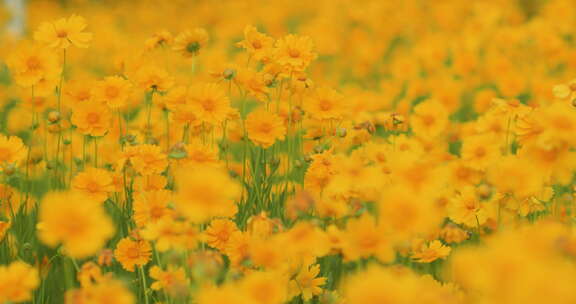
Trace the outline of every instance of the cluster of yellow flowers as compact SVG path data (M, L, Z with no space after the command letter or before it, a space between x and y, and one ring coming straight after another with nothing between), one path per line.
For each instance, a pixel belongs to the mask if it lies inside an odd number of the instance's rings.
M68 1L29 1L27 9L29 35L0 34L0 303L128 304L133 303L257 304L476 303L576 303L575 175L576 158L576 80L568 80L576 75L576 2L570 0L398 1L288 1ZM0 26L15 17L0 5Z

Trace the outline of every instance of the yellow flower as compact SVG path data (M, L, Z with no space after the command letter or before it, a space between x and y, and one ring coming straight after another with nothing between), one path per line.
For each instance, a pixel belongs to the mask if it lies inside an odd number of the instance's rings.
M243 69L239 69L235 79L238 83L242 85L248 94L256 99L261 102L266 102L269 97L269 90L265 78L264 74L248 68Z
M421 263L430 263L438 259L442 259L446 257L450 254L451 248L443 245L439 240L434 240L427 244L422 244L415 249L412 255L412 259L416 262Z
M37 269L34 268L29 265L19 261L17 261L5 266L0 266L0 303L12 303L23 302L31 300L33 290L37 288L40 282Z
M16 136L6 136L0 134L0 173L11 166L15 167L20 165L26 159L28 152L28 148L25 146L20 138Z
M77 258L84 258L95 254L103 247L105 243L114 234L114 226L101 205L92 201L77 193L53 192L44 197L40 206L38 230L39 238L46 244L53 247L62 242L65 252L72 257Z
M94 284L75 290L71 290L66 293L66 299L65 303L82 303L105 304L135 304L135 298L123 283L110 277L106 277L96 284Z
M188 104L195 110L195 114L198 119L203 122L214 125L218 125L227 119L228 115L231 111L230 102L226 94L221 87L216 84L210 83L202 83L204 84L199 84L190 88L188 96Z
M226 303L243 304L256 304L245 292L245 291L238 286L234 284L227 284L229 285L218 286L218 287L209 285L201 288L195 300L197 304L222 304Z
M477 196L475 188L469 186L460 189L458 194L451 200L448 206L448 215L451 220L458 224L462 224L471 227L477 228L485 223L487 219L487 213L485 204Z
M236 44L236 46L243 48L248 52L249 56L253 57L255 60L260 61L264 60L266 62L269 56L274 44L274 39L264 34L259 32L255 26L247 25L244 30L244 39Z
M120 240L116 246L114 253L115 258L120 262L122 266L125 270L133 272L136 265L137 266L143 266L147 264L150 260L151 254L151 248L150 243L144 240L133 240L127 237Z
M177 190L175 196L176 209L180 211L185 217L194 222L203 222L213 217L218 216L228 217L236 214L237 208L235 201L240 194L241 187L222 169L209 167L201 167L194 170L184 170L175 173Z
M347 224L346 230L343 234L343 253L347 261L353 261L362 258L367 258L374 256L384 263L392 261L394 257L394 253L391 240L389 236L376 226L374 218L367 215L365 215L358 219L350 220Z
M16 83L21 86L28 87L36 85L43 79L52 78L56 78L61 71L58 59L52 52L37 45L31 44L25 44L18 48L7 58L6 62Z
M172 193L167 190L156 190L154 191L147 191L137 194L133 203L134 214L133 217L135 222L138 227L143 227L150 223L154 223L164 217L173 215L174 211L168 207L172 199Z
M174 84L174 79L165 69L152 65L145 65L137 70L134 79L135 83L142 89L146 91L153 91L164 92L170 89Z
M436 303L453 304L462 303L457 297L454 291L446 288L428 276L419 276L408 269L389 267L383 267L373 266L365 270L358 273L352 276L347 280L343 289L346 303L351 304L380 303L396 303L400 304L419 303Z
M147 175L156 174L162 173L167 166L168 165L167 156L162 152L160 147L155 145L145 144L137 147L137 152L131 159L132 164L137 172L143 175Z
M145 41L145 45L146 49L150 50L161 46L171 45L173 41L173 37L171 33L165 30L161 31L159 31L154 34L153 35L153 36Z
M268 148L274 144L278 140L284 140L286 133L286 128L283 119L275 113L269 112L262 108L250 113L246 118L246 127L249 139L255 144L263 148Z
M448 125L448 118L449 114L445 106L441 103L435 100L427 100L417 105L414 109L414 113L411 117L411 125L414 132L417 135L424 138L433 138L443 133L446 129Z
M9 221L0 221L0 243L1 243L5 236L11 225L11 222Z
M125 79L119 76L108 76L101 81L97 83L93 90L92 95L95 101L100 102L106 103L109 107L114 108L119 108L125 106L126 102L130 95L131 84Z
M201 49L205 46L208 41L209 37L207 32L202 28L195 28L193 31L187 30L181 33L175 37L173 46L173 50L179 52L185 57L190 57L198 55Z
M188 290L188 279L186 278L186 274L183 268L179 267L178 268L169 266L167 270L164 270L157 266L152 266L149 271L150 277L155 280L150 286L152 290L165 290L169 295L174 297L181 296L185 295Z
M75 107L72 114L71 121L83 135L102 136L108 132L111 125L112 114L110 110L106 105L97 103L83 103Z
M305 101L303 107L307 114L312 118L322 120L341 119L346 110L343 96L333 89L326 87L318 87Z
M276 42L275 57L277 63L285 67L290 71L302 71L318 56L313 50L313 42L309 37L290 34L281 39Z
M301 294L304 301L309 301L314 296L318 295L323 292L321 287L326 283L326 277L318 277L320 270L320 265L316 264L308 267L302 267L298 273L290 283L292 294L296 296Z
M49 47L66 49L71 45L81 48L87 48L92 39L92 33L83 32L87 25L84 17L73 15L68 18L62 18L54 22L46 22L42 24L34 34L34 39L45 44Z
M228 246L228 242L231 236L235 232L239 230L236 225L233 221L226 219L213 219L208 227L204 232L206 243L210 246L221 251L222 251Z
M260 272L252 272L241 281L241 287L255 303L262 304L278 304L285 303L287 299L287 278L279 273L273 272Z
M188 249L198 242L198 234L195 227L190 226L188 222L178 221L170 217L164 217L153 223L148 224L142 231L142 237L151 241L155 241L156 250L163 252L171 249L182 250Z
M87 168L82 172L76 175L72 181L71 189L72 189L81 193L88 198L92 199L96 202L100 203L105 201L108 197L109 193L113 191L112 176L107 170L90 167L92 168Z
M527 158L512 155L512 156L503 157L500 161L494 164L488 169L487 176L489 182L496 187L497 191L506 194L512 194L518 197L522 197L535 195L542 189L544 181L544 177L541 172L536 166L533 161Z
M462 143L461 155L463 160L471 167L475 169L483 170L485 169L500 157L500 145L494 136L490 134L486 134L482 135L477 135L465 137Z

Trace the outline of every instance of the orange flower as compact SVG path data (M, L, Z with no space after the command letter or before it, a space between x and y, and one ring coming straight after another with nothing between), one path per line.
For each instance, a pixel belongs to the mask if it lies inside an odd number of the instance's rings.
M134 80L138 85L141 88L147 91L153 91L164 92L171 88L174 84L174 80L167 71L159 67L152 65L145 65L136 71L135 75Z
M284 125L284 120L276 114L269 112L262 108L250 113L246 119L246 126L249 138L254 144L264 148L268 148L274 144L277 140L281 140L285 139L286 129Z
M291 294L295 295L302 294L302 298L306 301L310 300L314 296L320 294L322 290L321 286L325 284L327 278L323 277L318 277L320 270L320 266L316 264L309 267L302 267L298 273L295 277L290 283Z
M226 172L219 168L207 167L200 167L193 170L185 170L175 173L176 177L177 191L175 198L176 208L186 217L194 222L203 222L215 216L222 216L226 217L233 216L237 211L237 207L235 201L239 196L241 188Z
M188 281L184 269L180 267L178 268L169 267L166 271L157 266L152 266L149 271L150 277L157 280L150 285L152 290L165 290L169 295L174 296L182 295L186 293L188 288Z
M168 165L167 156L163 154L160 147L158 146L147 144L138 146L137 153L131 158L131 162L137 172L143 175L147 175L156 174L162 173L167 166Z
M236 46L246 49L249 55L259 62L266 59L270 54L274 44L274 39L262 33L258 32L257 28L253 26L249 25L244 28L244 40L237 43Z
M123 107L130 95L130 91L131 85L127 80L119 76L108 76L98 83L96 85L92 94L95 101L106 103L110 108L116 108Z
M417 247L412 255L412 259L419 263L430 263L438 259L442 259L446 257L450 254L451 248L443 245L439 240L434 240L428 244L422 244Z
M282 39L277 41L276 46L275 58L277 63L289 69L289 71L302 71L318 56L313 50L313 42L309 37L290 34Z
M0 135L0 172L17 166L26 159L28 152L28 148L25 146L20 138L16 136L10 136Z
M40 206L38 230L39 237L45 244L54 247L61 242L67 255L77 258L82 258L90 256L101 250L105 243L114 233L114 227L112 222L105 212L102 205L86 199L83 195L74 192L64 193L59 193L51 193L44 197Z
M188 103L195 111L196 115L200 121L215 125L218 125L227 119L228 115L231 111L230 102L225 92L217 84L207 83L203 83L192 87L189 92L189 99Z
M197 28L191 31L187 30L181 33L174 39L173 50L179 52L185 57L190 57L198 55L199 51L205 46L209 39L208 33L203 28Z
M110 110L105 104L89 103L84 103L75 107L71 120L81 133L85 135L98 136L102 136L106 134L110 128L112 115Z
M206 239L206 243L210 246L219 250L222 251L227 247L229 239L234 232L239 231L236 225L233 221L226 219L215 219L211 221L209 226L204 232Z
M61 71L58 59L53 52L32 44L25 44L18 48L7 58L6 62L16 83L21 86L26 87L37 85L43 78L55 78Z
M168 205L171 201L172 193L167 190L160 190L156 191L144 192L137 195L133 204L134 214L133 218L138 227L143 227L150 223L154 223L166 216L169 216L173 214L173 210L168 207Z
M151 248L150 243L144 240L137 240L135 241L127 237L120 240L117 245L114 254L115 258L121 263L122 267L128 271L134 272L135 266L143 266L147 264L150 260L151 254Z
M308 98L306 100L303 105L304 109L312 118L321 120L336 119L340 119L345 112L345 108L343 102L344 101L343 96L331 88L325 87L321 87L316 89L312 95Z
M62 18L54 22L46 22L42 24L34 34L34 39L43 43L52 48L60 48L65 49L72 45L81 48L87 48L92 39L92 33L83 32L87 25L84 17L73 15L68 18Z
M104 202L108 197L109 193L114 190L112 176L107 170L91 167L93 168L87 168L82 172L76 175L72 181L71 188L77 191L99 203Z
M16 261L6 266L0 266L0 303L15 303L28 301L32 299L32 291L37 288L40 282L39 277L38 270L31 266L20 261Z

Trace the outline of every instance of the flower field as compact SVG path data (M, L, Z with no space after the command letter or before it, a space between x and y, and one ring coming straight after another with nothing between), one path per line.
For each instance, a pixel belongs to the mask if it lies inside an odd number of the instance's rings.
M132 304L455 304L576 303L576 1L568 0L357 0L120 1L104 0L8 0L0 3L0 303Z

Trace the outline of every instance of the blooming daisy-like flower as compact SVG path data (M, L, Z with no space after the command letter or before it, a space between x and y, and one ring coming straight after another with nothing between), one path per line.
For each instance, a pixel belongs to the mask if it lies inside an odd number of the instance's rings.
M38 286L40 282L39 278L39 274L37 269L21 261L16 261L6 266L0 266L0 303L16 303L28 301L32 298L32 293Z
M4 167L9 165L12 166L17 166L26 159L28 148L25 146L20 138L16 136L10 136L0 135L0 172L2 172Z
M236 225L233 221L226 219L215 219L210 222L209 226L204 232L205 238L208 245L212 247L222 251L227 247L228 241L231 236L234 232L239 231Z
M158 146L148 144L144 144L139 146L136 154L131 158L131 162L137 172L143 175L158 174L164 171L164 170L168 164L167 157L162 151L160 147Z
M92 97L93 85L93 81L89 80L83 80L81 81L75 80L71 81L68 81L65 86L63 92L64 92L63 96L66 103L69 107L75 107L76 105L90 101Z
M82 172L76 175L72 181L71 188L77 191L98 203L104 202L108 197L109 193L114 190L112 176L107 170L92 167L86 169Z
M36 40L43 43L52 48L60 48L65 49L72 45L81 48L87 48L92 39L93 35L84 31L87 26L85 19L81 16L73 15L68 18L62 18L54 22L46 22L42 24L34 34L35 41Z
M134 78L134 80L140 88L146 91L153 91L164 92L171 88L174 84L174 79L165 69L152 65L145 65L136 71Z
M97 83L93 90L92 95L95 101L100 102L106 103L109 107L114 108L119 108L124 106L130 94L131 85L129 81L119 76L108 76L101 81Z
M246 126L249 139L256 145L267 148L273 145L278 140L283 140L286 133L286 128L284 124L284 121L281 117L274 113L269 112L262 108L250 113L246 119Z
M145 45L146 49L150 50L155 48L157 47L169 45L171 44L173 40L173 36L172 35L169 31L163 30L158 32L157 32L151 37L145 41Z
M156 290L165 290L169 295L174 296L182 295L186 293L188 288L188 279L186 278L186 274L183 268L179 267L168 267L168 269L164 270L157 266L150 267L149 273L151 278L155 280L151 285L151 289Z
M194 109L199 120L211 124L218 125L227 119L228 115L231 111L230 102L224 90L216 84L210 83L205 83L194 86L190 89L188 97L189 97L188 104Z
M249 95L257 99L258 101L263 102L267 101L269 91L266 80L264 74L251 69L245 68L247 69L240 69L237 74L236 79L245 89Z
M7 58L6 62L16 83L21 86L28 87L36 85L43 79L51 78L56 78L61 71L57 56L51 51L34 44L24 44L18 48Z
M303 107L310 117L321 120L338 119L342 118L342 116L345 110L343 102L344 100L343 96L333 89L326 87L320 87L315 90L313 94L305 100Z
M258 61L268 61L266 60L270 55L272 49L274 45L274 39L270 37L265 34L259 32L256 27L249 25L244 28L244 39L235 45L246 50L248 54Z
M422 244L415 249L412 255L412 259L416 262L421 263L430 263L436 260L446 258L450 254L451 248L442 244L439 240L434 240L428 244Z
M316 264L309 267L302 267L299 272L291 282L290 280L291 294L296 295L301 294L303 299L306 301L310 300L312 297L323 292L321 287L326 283L326 277L318 277L320 270L320 266Z
M103 247L105 243L114 233L114 227L112 222L103 209L102 205L89 200L84 196L78 193L72 192L53 192L44 197L40 206L38 230L39 237L45 244L54 247L61 242L67 255L76 258L83 258L96 254Z
M83 135L102 136L106 134L110 128L112 115L110 110L105 104L91 103L83 103L74 108L71 121Z
M122 267L128 271L134 272L135 266L141 266L146 265L150 260L151 254L151 247L150 243L144 240L133 240L127 237L120 240L117 245L114 254L115 258L121 263Z
M209 39L208 33L205 29L201 28L196 28L193 30L187 30L181 33L175 37L173 45L173 50L179 52L185 57L190 57L198 55L201 49L205 46Z
M234 215L237 211L237 207L234 200L239 196L241 188L226 172L219 168L207 167L200 167L193 170L182 170L175 173L176 177L177 191L175 197L175 201L176 209L180 211L185 217L194 222L203 222L213 217L218 216L228 217Z
M313 43L310 37L290 34L276 42L275 57L277 63L287 68L291 71L302 71L318 56L313 50Z
M154 223L166 216L171 216L174 212L168 206L172 198L172 193L167 190L159 190L155 191L151 191L143 192L137 195L133 203L134 215L134 220L139 227L143 227L150 223Z

